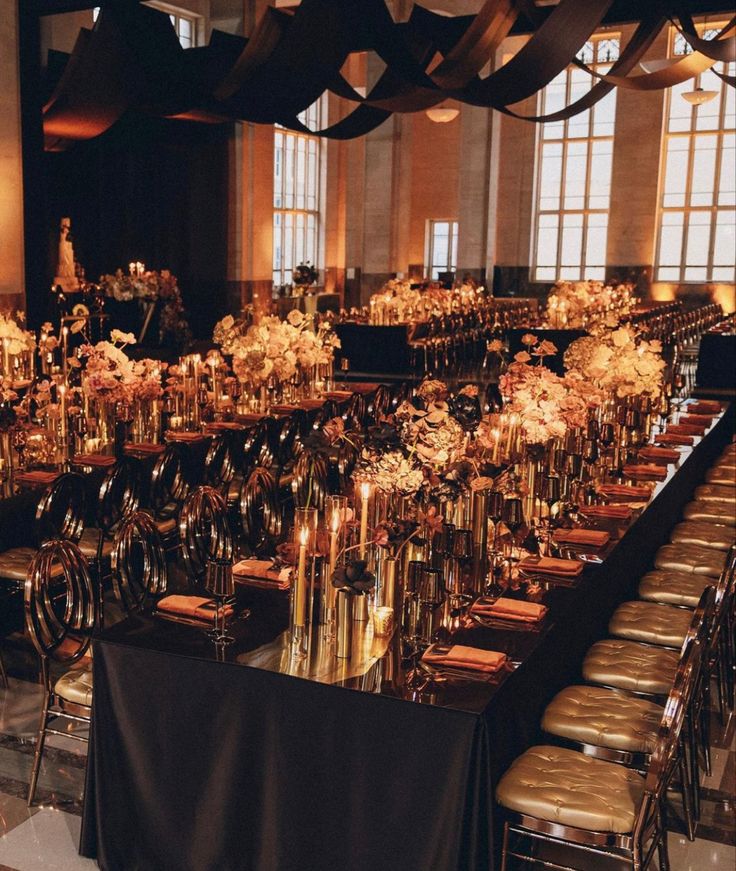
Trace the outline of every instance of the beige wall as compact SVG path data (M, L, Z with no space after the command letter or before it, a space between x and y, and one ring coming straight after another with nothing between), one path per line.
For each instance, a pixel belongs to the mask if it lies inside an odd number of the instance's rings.
M12 307L24 308L24 265L21 132L20 127L20 102L17 71L18 67L18 37L17 4L13 2L6 5L0 19L0 122L0 310Z

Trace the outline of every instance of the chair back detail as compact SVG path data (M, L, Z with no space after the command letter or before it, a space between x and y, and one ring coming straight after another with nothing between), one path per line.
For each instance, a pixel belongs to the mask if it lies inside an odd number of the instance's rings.
M181 461L177 452L172 446L168 446L165 451L157 460L152 471L150 501L155 516L160 519L174 516L186 495L188 488L182 474Z
M203 580L209 560L232 560L234 553L234 542L227 515L227 505L222 495L210 486L200 486L187 497L180 513L179 528L184 560L190 580L198 583Z
M316 507L319 511L323 510L326 496L328 491L328 462L323 454L304 451L299 456L294 465L291 484L294 508Z
M243 535L246 543L251 553L258 553L277 542L281 538L283 522L282 514L278 499L277 485L273 474L267 469L259 466L255 468L243 482L240 495L240 512Z
M138 479L132 463L126 459L122 459L110 468L101 484L96 512L96 524L104 536L111 537L124 519L138 509L139 501L139 490Z
M137 511L124 519L116 535L111 557L112 578L113 588L116 598L126 613L130 614L144 609L152 600L166 592L168 581L166 557L160 535L152 517L144 511Z
M54 539L62 539L78 543L84 530L86 497L85 484L83 477L77 473L69 473L61 474L43 493L38 503L36 513L36 536L39 544Z
M76 545L67 540L55 539L43 544L34 557L29 568L24 588L24 603L26 627L32 642L42 660L44 676L48 676L48 660L52 659L70 666L84 656L99 625L99 601L87 560Z
M204 476L207 484L218 489L224 488L233 480L235 469L230 439L223 433L212 438L205 460Z

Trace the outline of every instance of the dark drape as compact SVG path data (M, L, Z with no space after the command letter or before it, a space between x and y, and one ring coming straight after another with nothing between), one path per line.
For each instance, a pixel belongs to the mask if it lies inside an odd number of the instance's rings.
M207 337L218 314L225 309L228 226L228 146L232 125L206 125L148 117L130 113L102 136L78 142L66 151L44 153L46 216L49 245L47 272L50 286L56 264L59 217L70 216L76 258L85 268L88 280L96 281L101 276L138 259L153 269L169 269L177 276L196 336Z

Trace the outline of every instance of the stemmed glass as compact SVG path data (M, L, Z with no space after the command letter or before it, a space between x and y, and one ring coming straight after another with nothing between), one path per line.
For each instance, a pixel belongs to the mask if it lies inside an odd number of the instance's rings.
M678 413L680 412L683 403L685 399L686 389L687 383L684 374L679 370L674 374L672 382L673 392L675 394Z
M503 505L502 515L502 519L504 523L512 533L511 555L513 560L513 552L516 541L516 534L521 529L525 522L522 500L520 496L513 495L505 498ZM519 560L521 549L518 545Z

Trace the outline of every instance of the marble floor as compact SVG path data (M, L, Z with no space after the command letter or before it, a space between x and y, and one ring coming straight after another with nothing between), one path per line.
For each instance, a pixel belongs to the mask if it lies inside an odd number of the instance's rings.
M87 744L65 737L50 736L47 741L35 806L29 810L26 805L27 785L32 762L41 692L34 678L33 657L20 645L4 652L10 676L10 688L0 690L0 871L89 871L98 867L94 861L81 858L77 853ZM702 815L695 842L689 842L681 832L681 813L673 803L670 822L673 829L669 840L672 871L733 871L736 865L736 717L732 715L725 729L713 714L713 768L711 777L703 779Z

